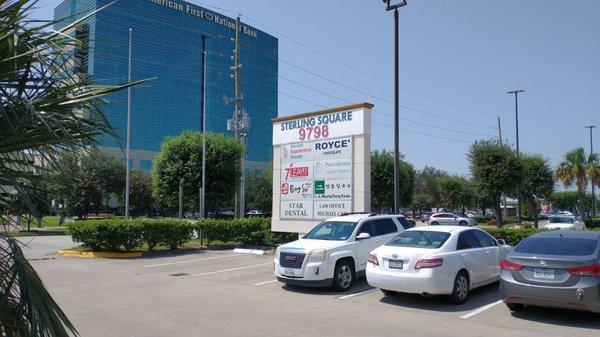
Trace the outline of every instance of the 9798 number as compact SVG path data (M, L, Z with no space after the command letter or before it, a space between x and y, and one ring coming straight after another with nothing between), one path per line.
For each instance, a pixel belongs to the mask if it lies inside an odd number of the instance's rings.
M301 141L315 139L323 138L327 138L329 135L328 125L326 123L325 125L319 126L320 125L315 126L311 126L303 128L298 129L298 134L300 142Z

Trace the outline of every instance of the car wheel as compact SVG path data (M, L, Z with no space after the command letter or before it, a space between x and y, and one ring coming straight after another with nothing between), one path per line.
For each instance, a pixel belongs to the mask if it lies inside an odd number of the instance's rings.
M468 226L468 223L465 221L460 221L459 224L461 226L466 226L464 227Z
M345 291L349 290L352 286L354 279L354 268L351 262L347 260L342 260L337 262L334 270L333 285L334 289L338 291Z
M453 291L451 295L452 301L456 304L462 304L466 302L468 296L469 288L469 278L466 272L460 271L456 277L454 283Z
M440 224L437 222L433 222L429 225L433 226L437 226Z
M392 296L397 294L397 292L395 291L388 290L384 289L380 289L382 293L386 296Z
M524 304L516 303L506 303L506 305L510 311L521 311L525 309L525 305Z

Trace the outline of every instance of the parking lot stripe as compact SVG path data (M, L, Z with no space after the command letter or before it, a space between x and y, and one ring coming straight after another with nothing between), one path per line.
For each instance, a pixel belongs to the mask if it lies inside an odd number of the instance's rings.
M199 259L188 260L180 261L165 263L149 265L144 266L144 268L148 268L165 266L172 265L187 263L204 261L218 259L230 257L239 256L238 254L231 254L233 255L228 255L215 257Z
M336 298L341 299L345 299L358 296L369 293L373 292L377 290L376 288L373 288L368 290L356 293L346 295L338 297Z
M492 303L481 307L473 311L462 316L460 317L463 319L467 319L476 315L497 305L503 302L502 300L498 300L498 301Z
M272 265L274 263L272 262L267 262L269 263L264 263L246 266L228 269L215 271L202 273L189 275L190 276L202 276L218 274L233 271L244 269L252 268L262 266L268 265Z
M254 284L254 286L257 286L265 284L273 283L279 281L275 279L276 280L272 280L258 283Z

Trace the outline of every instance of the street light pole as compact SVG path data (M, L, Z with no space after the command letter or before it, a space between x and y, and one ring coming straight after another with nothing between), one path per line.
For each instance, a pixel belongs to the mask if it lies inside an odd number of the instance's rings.
M592 182L592 190L591 188L592 194L592 218L596 218L596 211L595 190L595 185L593 181ZM593 134L592 130L597 127L593 125L589 125L584 127L589 129L590 137L590 158L593 154Z
M202 107L202 174L201 181L202 185L200 189L200 219L204 219L206 210L205 211L206 203L205 199L206 193L206 105L207 107L206 101L207 97L206 93L207 73L207 59L206 42L206 38L203 34L202 38L203 60L203 81L202 98L203 102Z
M389 11L394 10L394 90L394 150L393 148L394 156L394 213L400 213L400 198L399 149L399 19L398 8L405 6L407 4L406 0L401 1L396 4L391 5L391 0L382 0L386 5L386 10Z
M125 203L125 218L129 218L130 190L130 154L131 122L131 85L127 89L127 120L126 133L127 131L126 140L126 180ZM131 72L132 50L132 28L129 28L128 58L128 82L131 82Z
M516 147L517 155L520 156L519 143L519 130L518 107L518 94L526 91L521 89L522 90L515 90L507 92L507 94L514 94L515 100L515 112L516 134ZM517 196L518 218L518 222L521 223L522 221L522 212L520 192Z

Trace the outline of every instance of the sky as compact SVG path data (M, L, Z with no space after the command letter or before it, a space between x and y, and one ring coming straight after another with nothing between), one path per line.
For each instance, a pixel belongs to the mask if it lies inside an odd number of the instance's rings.
M554 168L566 152L580 146L589 152L589 131L583 126L600 124L600 0L561 1L557 0L408 0L408 5L400 9L400 151L417 170L427 165L456 174L469 176L469 167L466 155L474 140L498 137L497 118L500 117L503 140L515 145L515 115L514 96L505 94L509 90L522 89L527 91L519 95L519 122L520 148L522 152L543 154ZM241 15L242 21L279 38L279 117L354 102L374 103L372 149L393 149L393 89L394 31L393 14L386 11L382 0L292 0L284 1L264 0L190 1L229 16ZM33 15L40 19L50 18L58 0L41 0ZM600 145L600 130L594 130L595 143Z

